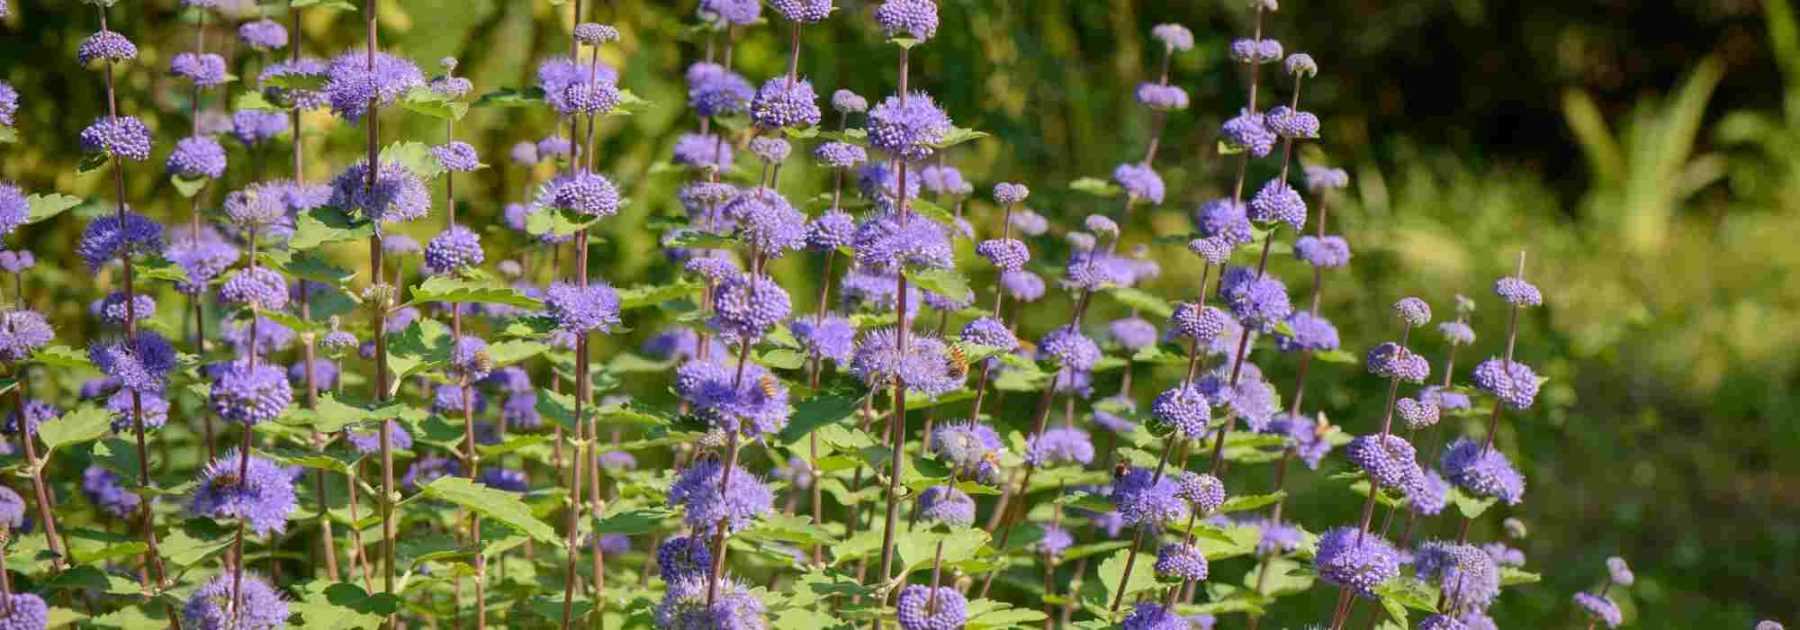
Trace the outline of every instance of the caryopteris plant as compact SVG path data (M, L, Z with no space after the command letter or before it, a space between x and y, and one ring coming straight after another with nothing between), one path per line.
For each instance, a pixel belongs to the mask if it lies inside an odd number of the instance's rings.
M1506 588L1537 582L1517 547L1524 523L1474 526L1523 501L1526 481L1508 456L1541 387L1519 321L1546 303L1521 256L1487 299L1453 298L1454 318L1435 326L1426 299L1401 297L1360 373L1324 306L1392 301L1395 294L1324 300L1352 254L1327 209L1352 211L1349 174L1325 163L1331 136L1301 97L1329 72L1275 40L1276 0L1253 0L1241 11L1251 32L1215 52L1242 81L1242 101L1190 103L1197 34L1176 23L1154 27L1146 81L1116 99L1141 105L1147 137L1108 148L1128 157L1107 179L976 184L956 166L959 145L997 141L966 127L931 94L965 78L919 71L948 15L935 0L700 0L683 29L693 62L682 69L638 46L674 28L607 2L519 0L552 36L520 46L545 58L498 72L486 58L442 58L431 77L384 31L389 2L328 0L88 2L56 7L97 23L72 60L104 81L104 114L80 131L78 169L94 199L0 183L0 378L10 476L0 490L0 628L518 627L523 628L1253 628L1277 611L1329 628L1497 628L1488 612ZM887 88L868 96L816 83L808 66L839 52L819 32L885 38L866 66ZM113 16L186 20L194 38L154 68ZM1615 557L1604 585L1573 596L1569 617L1616 627L1634 575ZM1353 495L1361 510L1342 522L1296 509L1286 492L1305 473ZM72 249L85 266L46 274L31 250L73 208L87 224ZM1222 181L1173 191L1157 168L1177 154L1205 155ZM1346 404L1317 395L1327 379L1379 394L1378 413L1326 420ZM14 127L22 95L0 82L0 140L42 138L52 130ZM1201 147L1166 131L1198 109L1224 120ZM687 96L650 102L630 89L653 72L681 77ZM631 122L651 113L693 128L663 145ZM780 52L754 80L737 53L751 38ZM641 143L658 143L656 165L617 157ZM1505 344L1473 362L1478 326ZM49 53L19 73L77 69ZM459 6L397 0L406 11L457 11ZM136 167L166 149L165 178ZM524 85L476 85L471 76L517 76ZM1284 278L1310 283L1297 304ZM80 294L85 312L53 303Z

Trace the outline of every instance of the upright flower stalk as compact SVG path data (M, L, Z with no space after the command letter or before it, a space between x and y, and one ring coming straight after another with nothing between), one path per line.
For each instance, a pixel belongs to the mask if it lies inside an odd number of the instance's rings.
M96 130L92 138L84 131L84 145L99 145L108 155L112 164L115 204L114 220L121 230L127 230L130 224L148 221L129 213L125 199L124 165L127 158L142 160L149 156L149 136L136 119L121 116L115 82L114 63L136 57L136 49L128 40L108 29L105 6L99 8L100 32L83 45L83 62L101 59L107 102L106 119L89 130ZM159 550L151 501L140 501L138 518L146 548L144 559L147 569L142 585L147 593L160 591L168 587ZM155 382L125 383L129 393L131 422L138 461L139 486L151 487L149 459L143 414L143 403L139 387L158 386ZM125 304L135 305L137 296L135 284L133 255L149 240L120 245L116 252L122 265L122 291ZM124 308L125 352L135 355L155 351L143 346L138 336L137 307ZM171 625L178 629L180 625L172 605L168 605Z

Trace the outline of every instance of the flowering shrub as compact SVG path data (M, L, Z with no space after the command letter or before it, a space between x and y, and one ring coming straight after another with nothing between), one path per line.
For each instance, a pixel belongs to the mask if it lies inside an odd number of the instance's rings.
M113 1L90 0L100 25L70 60L99 76L109 113L80 130L81 169L111 176L76 248L93 280L92 335L56 332L23 279L36 262L22 233L86 200L0 183L0 264L16 282L0 321L0 355L23 492L0 485L0 533L9 579L0 580L0 627L366 627L431 624L516 627L805 628L895 624L907 630L1033 626L1159 628L1250 626L1314 588L1337 596L1318 623L1338 630L1364 612L1405 628L1495 628L1489 609L1510 589L1539 581L1515 545L1525 529L1509 518L1504 539L1484 541L1472 526L1526 500L1527 478L1509 460L1501 422L1532 411L1542 379L1519 355L1518 312L1555 304L1527 279L1524 255L1484 303L1505 314L1504 351L1458 373L1458 349L1475 343L1477 302L1457 295L1434 366L1427 299L1396 300L1392 341L1347 349L1319 300L1326 281L1352 262L1350 242L1329 230L1329 204L1352 184L1344 170L1300 163L1296 147L1331 135L1300 98L1321 67L1262 31L1275 0L1250 1L1255 31L1220 50L1246 76L1248 102L1223 104L1216 155L1236 166L1230 196L1199 203L1189 235L1149 239L1145 216L1174 212L1182 191L1156 169L1165 121L1198 108L1171 69L1197 42L1183 25L1155 26L1161 72L1133 92L1155 133L1109 174L1067 184L1107 208L1079 218L1030 209L1032 183L994 182L985 197L953 164L956 147L985 137L939 105L910 67L944 24L934 0L886 0L866 12L805 0L702 0L693 19L706 53L685 69L686 101L654 104L630 92L630 73L608 65L630 26L583 21L584 1L545 3L571 13L568 49L539 61L532 86L476 86L445 58L434 77L401 50L383 50L375 2L290 1L291 26L261 15L232 26L261 73L245 78L201 36L163 68L144 67L129 34L107 28ZM889 39L897 82L886 95L830 94L802 74L805 26L866 18ZM659 168L684 182L674 199L642 200L601 150L614 118L655 110L694 118ZM606 222L649 205L680 208L659 222L663 281L615 286L596 254ZM291 166L238 161L218 138L229 133L243 149L302 142L323 119L367 138L357 155L332 156L330 177L311 176L298 146ZM486 161L464 119L473 107L532 107L555 114L555 131ZM186 82L192 127L171 133L130 116L120 76L148 71ZM1385 385L1383 414L1335 425L1306 403L1309 375ZM1360 518L1345 523L1286 511L1285 481L1304 467L1359 497ZM151 217L132 210L127 165L163 152L172 192L193 202L184 216ZM733 69L731 50L747 28L789 29L788 71L756 82ZM1571 610L1614 628L1635 576L1615 557L1605 587L1572 595ZM301 15L360 18L361 47L308 56ZM457 179L522 170L533 184L517 205L457 195ZM1153 247L1175 250L1202 273L1199 286L1159 296ZM422 116L444 131L431 139L384 135L382 120ZM807 160L832 177L830 190L799 189L781 174ZM816 270L817 295L791 291L772 268ZM0 122L10 127L22 95L0 82ZM653 382L674 400L623 396L625 382ZM1052 321L1024 304L1066 299L1071 316ZM1302 298L1275 274L1282 266L1310 273ZM201 30L220 2L181 0ZM230 103L229 124L206 124L205 101ZM640 330L649 340L635 353L607 340ZM438 230L424 245L399 233L405 223ZM54 491L78 467L79 495ZM1252 173L1276 172L1245 198ZM1264 376L1294 365L1292 384Z

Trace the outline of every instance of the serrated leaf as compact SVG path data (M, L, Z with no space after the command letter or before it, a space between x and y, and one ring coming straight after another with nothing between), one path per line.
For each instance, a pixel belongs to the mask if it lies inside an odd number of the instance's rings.
M544 208L529 213L526 218L526 232L534 236L542 236L546 234L565 236L572 235L590 227L599 221L599 217L583 215L565 209L553 208Z
M541 88L530 87L521 89L502 89L484 94L478 98L474 104L475 107L525 107L539 105L544 103L544 94Z
M757 362L769 368L784 370L795 370L804 366L806 362L806 356L800 352L792 349L782 348L776 348L763 353L757 357Z
M323 74L296 74L290 73L277 75L259 79L260 83L265 86L288 90L316 91L321 89L327 84L327 77Z
M333 394L326 393L320 396L314 408L295 410L282 418L282 423L308 427L317 433L331 434L344 429L354 427L373 419L372 415L365 409L340 402Z
M614 534L635 535L653 532L660 527L664 521L675 515L674 511L660 507L621 508L611 507L608 511L595 525L595 532L603 534Z
M990 536L983 529L970 527L948 532L922 529L905 533L896 542L896 550L907 572L929 566L937 556L938 544L942 543L942 563L947 564L956 564L975 558L979 550L986 546Z
M502 367L522 362L543 353L550 347L546 344L534 341L520 340L507 340L490 344L486 353L493 366Z
M1231 496L1218 510L1224 513L1254 510L1274 504L1286 498L1286 491L1277 491L1273 493L1254 495Z
M955 299L959 299L970 294L970 287L966 278L958 272L952 269L908 269L904 272L906 277L920 289L928 292Z
M250 110L271 112L276 111L283 111L281 107L269 101L262 92L255 90L248 90L239 93L232 101L233 109L237 111Z
M79 369L93 369L94 367L85 353L81 352L60 344L54 344L42 347L33 352L31 360L40 364L51 367Z
M158 258L144 261L138 264L135 270L138 277L144 280L157 280L178 283L187 283L189 278L185 268L163 259Z
M492 520L507 524L539 541L560 546L561 542L554 529L532 515L530 508L524 504L516 494L483 486L464 478L456 477L442 477L426 485L421 492L427 497L459 505Z
M831 534L813 522L810 516L794 514L771 514L758 520L744 535L753 539L790 543L800 545L835 545L838 541Z
M1463 516L1468 519L1475 519L1480 517L1483 513L1498 501L1492 497L1479 497L1471 495L1458 486L1451 486L1449 498Z
M422 319L413 322L390 342L389 368L397 376L391 387L396 391L406 377L419 371L448 361L452 343L448 327L436 320Z
M1043 611L1035 609L1017 608L1001 602L983 599L979 599L968 603L970 614L965 627L968 630L975 630L1039 626L1047 617Z
M1131 287L1113 287L1105 291L1125 305L1149 315L1166 319L1173 313L1173 305L1159 297L1146 291Z
M294 254L284 263L280 265L283 271L291 276L331 286L341 286L349 282L356 276L356 272L340 268L325 261L314 253L302 251Z
M105 167L109 163L111 155L104 153L93 153L85 155L77 166L77 173L81 175L86 175L97 171Z
M669 284L659 285L643 285L618 289L617 292L620 302L621 309L630 309L657 305L672 300L695 295L704 286L699 283L683 280L678 280Z
M232 543L233 538L223 527L204 519L190 519L181 527L173 529L165 540L159 543L159 551L164 558L179 567L192 567L229 547Z
M184 198L192 198L198 194L206 187L210 180L204 177L188 177L177 175L171 175L170 180L179 193Z
M89 405L84 405L39 425L38 434L50 452L60 447L95 440L104 435L110 427L111 413L102 408Z
M607 115L612 116L628 116L651 109L653 106L652 102L626 89L619 89L618 94L618 102Z
M545 307L542 302L509 287L486 285L472 281L448 276L433 276L411 290L413 303L478 303L501 304L534 311L541 310Z
M399 101L402 108L438 119L450 121L461 120L470 108L468 104L457 101L426 87L414 87ZM439 168L443 167L440 161Z
M423 179L431 179L443 174L445 170L441 162L431 153L429 145L415 141L404 141L388 145L381 150L379 157L382 164L396 164L402 166Z
M1122 591L1128 600L1131 594L1154 588L1156 584L1154 573L1149 565L1154 561L1154 556L1140 553L1133 564L1129 582L1125 581L1125 567L1130 550L1126 549L1115 553L1101 563L1098 574L1105 593L1105 601L1108 605L1117 599Z
M333 243L366 239L374 235L374 227L372 223L363 219L350 216L340 209L328 207L322 207L300 213L296 221L296 229L288 244L291 250L306 250Z
M975 140L988 137L990 133L959 127L954 127L939 141L929 145L937 149L945 149Z
M82 199L72 196L58 193L34 194L27 197L29 211L26 223L33 224L48 220L82 203Z
M794 444L812 432L822 427L839 423L853 415L860 405L860 399L836 393L828 393L815 396L799 403L789 422L780 433L780 442L787 444Z

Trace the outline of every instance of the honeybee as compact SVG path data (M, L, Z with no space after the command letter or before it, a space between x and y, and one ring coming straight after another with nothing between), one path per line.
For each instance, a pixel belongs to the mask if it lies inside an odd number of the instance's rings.
M779 392L777 380L772 375L764 374L758 381L758 385L765 397L773 398L777 396Z
M947 346L950 361L959 374L966 374L969 370L969 360L967 355L960 346L952 344Z

